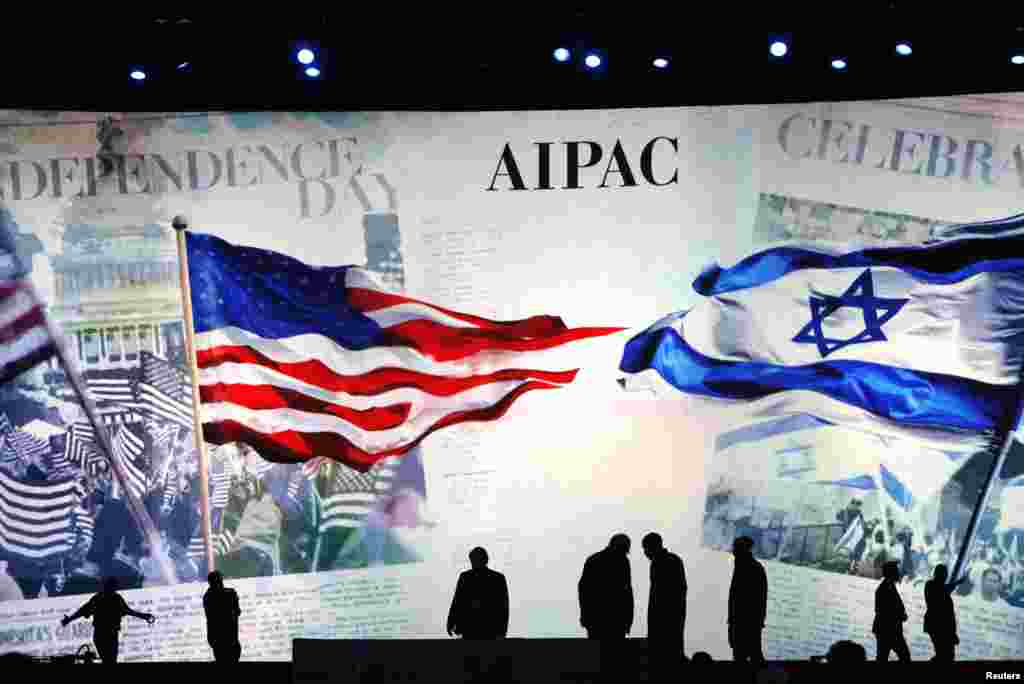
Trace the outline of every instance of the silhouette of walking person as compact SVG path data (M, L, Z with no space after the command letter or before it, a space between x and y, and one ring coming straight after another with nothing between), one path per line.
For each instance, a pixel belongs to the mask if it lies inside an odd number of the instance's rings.
M222 574L216 570L208 574L209 587L203 597L203 604L207 622L208 642L213 650L216 663L236 663L240 660L241 648L238 635L239 627L238 620L241 614L238 595L235 589L224 587Z
M466 639L503 639L507 634L509 619L509 596L507 582L504 575L487 567L489 560L486 550L478 546L468 553L472 568L462 572L458 579L447 622L448 635L459 635Z
M924 590L926 606L924 621L924 630L931 638L935 652L934 661L952 662L954 658L954 648L959 641L956 631L956 618L951 595L957 586L968 578L965 574L957 580L947 583L948 570L946 565L940 564L935 567L932 579L926 582Z
M910 662L910 652L903 633L903 624L908 618L902 599L896 587L899 577L899 567L897 561L886 561L882 567L883 578L875 593L875 615L872 630L876 637L877 648L876 661L887 662L890 651L895 650L900 662Z
M669 675L679 667L684 653L684 634L686 611L687 586L684 566L680 557L664 548L662 537L653 532L643 536L642 545L644 553L651 562L648 614L648 645L651 671Z
M634 614L634 599L631 580L631 570L628 556L631 543L628 536L620 533L613 536L606 548L592 555L586 560L578 588L581 617L581 625L587 630L588 638L604 640L621 640L631 631Z
M70 616L64 616L61 621L61 626L66 626L80 617L93 617L93 641L102 662L106 664L116 663L118 655L118 641L122 617L131 616L147 621L151 626L155 621L155 616L151 614L132 610L117 591L117 581L113 578L104 579L102 592L96 594L78 610Z
M753 557L754 542L750 537L740 536L733 542L734 568L729 594L728 611L728 640L736 662L765 663L762 647L762 631L765 625L767 606L767 577L762 564Z

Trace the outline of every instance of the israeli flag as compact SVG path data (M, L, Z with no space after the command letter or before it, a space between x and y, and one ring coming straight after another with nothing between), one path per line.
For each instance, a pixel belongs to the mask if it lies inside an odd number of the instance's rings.
M934 447L971 451L990 445L993 435L1006 430L1016 411L1024 336L1024 215L998 222L960 227L954 237L925 245L859 249L823 243L777 247L753 255L726 269L715 265L695 279L694 288L703 298L694 308L667 316L627 342L619 369L632 376L654 375L673 389L740 413L747 422L803 413L875 434L922 440Z
M717 438L711 473L754 480L784 480L860 490L866 494L879 494L881 506L892 506L908 512L935 498L966 461L966 456L958 452L933 449L911 440L898 440L834 425L809 415L804 414L754 423L720 434Z
M834 551L836 552L844 550L852 554L858 545L863 539L865 535L865 531L863 518L858 516L848 527L836 545Z

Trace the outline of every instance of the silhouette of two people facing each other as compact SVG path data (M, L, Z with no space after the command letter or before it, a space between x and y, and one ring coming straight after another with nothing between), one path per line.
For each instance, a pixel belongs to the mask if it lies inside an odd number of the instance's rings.
M607 547L587 558L578 586L581 624L587 631L588 638L599 640L609 645L623 641L632 628L634 616L634 600L629 559L630 539L624 534L615 534ZM656 533L649 533L642 539L642 548L650 563L650 588L648 606L648 647L650 671L667 676L676 670L684 658L684 635L686 612L687 585L684 565L679 556L665 548L662 537ZM609 652L609 658L614 663L615 653Z
M85 604L70 616L64 616L60 624L65 627L73 621L82 617L93 617L93 641L102 662L106 664L117 663L121 620L127 616L135 617L146 621L151 625L155 622L155 616L150 613L139 612L130 608L122 596L117 593L117 581L113 578L107 578L103 584L101 592L96 594Z
M203 597L203 602L207 625L208 642L214 653L215 660L219 663L235 663L239 661L241 653L241 647L239 639L239 619L241 612L238 594L235 590L224 586L222 573L215 571L208 574L209 587Z
M967 579L966 574L956 581L948 582L948 570L946 565L938 564L934 571L933 578L926 582L924 591L925 595L926 609L924 620L924 630L931 638L935 652L934 661L950 662L954 661L954 648L959 642L957 634L955 612L951 595L958 585Z
M728 639L735 661L761 664L765 661L762 648L762 633L765 625L767 609L767 577L763 566L753 555L754 541L749 537L743 536L735 539L733 546L734 569L729 591L728 608Z
M630 539L626 534L615 534L606 548L592 555L586 560L578 588L582 627L586 629L589 638L610 641L624 640L632 629L634 602L629 559ZM680 557L665 548L661 536L650 532L642 540L643 551L651 562L651 579L648 609L648 641L652 669L671 670L684 659L684 636L686 613L687 587L684 565ZM728 603L728 639L736 661L763 663L762 636L767 610L767 577L763 566L753 556L754 541L748 537L738 537L733 546L735 561Z
M487 567L489 560L486 550L477 546L468 554L472 568L460 573L447 621L447 631L449 635L458 635L465 639L499 639L507 636L509 622L509 594L507 582L504 575Z

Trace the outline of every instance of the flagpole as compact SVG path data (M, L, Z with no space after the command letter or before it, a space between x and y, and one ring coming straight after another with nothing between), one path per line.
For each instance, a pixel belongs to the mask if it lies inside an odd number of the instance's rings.
M105 427L98 418L98 412L91 397L88 393L77 368L66 352L62 334L51 322L48 313L44 312L43 319L49 339L53 340L58 360L81 403L94 433L117 481L124 493L129 509L134 516L150 546L165 581L170 585L177 584L177 576L173 565L164 548L159 532L143 504L127 484L127 477L119 460L115 458L110 437ZM32 283L26 278L25 282L34 301L41 302Z
M1014 429L1019 421L1022 405L1017 407L1014 420L1006 431L1006 437L999 452L995 457L983 489L980 500L974 509L961 548L960 552L950 576L951 580L959 579L964 570L974 543L981 517L987 507L994 483L1002 469L1014 438Z
M199 384L197 360L194 341L194 325L186 245L187 219L180 215L174 217L172 224L176 234L183 309L185 321L185 334L186 350L191 378L190 385L192 396L193 429L199 456L200 495L201 523L207 569L209 573L215 569L212 542L212 527L209 490L209 459L203 434L200 406Z

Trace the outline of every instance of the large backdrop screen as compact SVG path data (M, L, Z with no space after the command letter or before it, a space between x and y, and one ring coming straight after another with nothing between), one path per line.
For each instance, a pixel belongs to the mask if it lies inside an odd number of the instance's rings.
M119 578L131 606L157 614L156 625L125 621L122 660L210 660L201 603L209 557L241 596L243 660L289 660L292 637L442 637L455 581L478 544L509 580L511 637L581 637L576 587L585 560L619 531L631 536L636 614L631 636L645 636L649 569L638 541L653 530L684 560L690 590L685 649L728 658L726 616L733 538L749 534L769 578L766 656L804 659L847 637L872 649L873 595L884 559L901 562L908 639L916 659L933 653L922 628L923 583L937 563L956 564L1016 401L1022 293L1013 273L955 248L956 224L1005 219L1024 209L1024 97L1008 96L833 104L503 113L240 113L124 114L0 112L0 218L89 390L123 478L114 472L60 363L47 359L0 390L0 651L67 654L92 638L88 622L59 625L109 574ZM1018 452L1012 441L1007 462L978 517L965 581L955 594L963 658L1024 657L1024 504ZM172 216L185 215L205 457L194 437L192 377ZM973 229L987 239L1016 228L1012 221ZM160 553L143 527L156 528Z

